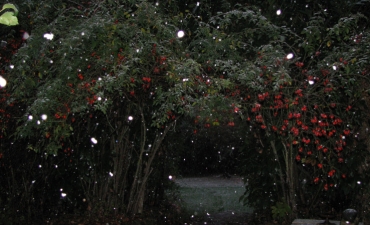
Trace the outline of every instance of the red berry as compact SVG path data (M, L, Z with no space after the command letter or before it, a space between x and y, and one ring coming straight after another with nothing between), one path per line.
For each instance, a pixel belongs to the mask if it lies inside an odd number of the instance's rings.
M317 184L319 182L320 178L316 177L314 179L314 183Z

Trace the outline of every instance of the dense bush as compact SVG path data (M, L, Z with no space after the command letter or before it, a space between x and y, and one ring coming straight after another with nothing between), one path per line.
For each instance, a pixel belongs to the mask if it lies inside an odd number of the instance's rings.
M176 172L176 161L182 168L190 167L182 160L195 155L196 170L206 167L212 172L220 172L217 166L221 158L232 152L239 153L236 158L247 181L244 202L254 207L257 212L282 221L300 216L316 216L331 204L339 212L346 207L361 208L351 199L366 199L369 150L367 146L369 67L369 44L366 5L362 2L340 1L349 11L330 3L290 4L290 0L278 5L276 1L254 2L244 5L224 0L208 2L182 1L155 2L149 1L92 1L79 3L61 0L52 1L19 1L19 27L4 27L0 35L5 41L1 50L1 74L9 83L1 91L1 170L3 174L1 185L1 203L7 207L5 211L13 220L18 213L25 213L29 219L40 214L80 213L99 216L121 214L132 216L144 212L145 206L158 204L164 197L164 190L171 185L167 173ZM177 36L179 31L184 31L185 37ZM338 203L332 199L344 199Z

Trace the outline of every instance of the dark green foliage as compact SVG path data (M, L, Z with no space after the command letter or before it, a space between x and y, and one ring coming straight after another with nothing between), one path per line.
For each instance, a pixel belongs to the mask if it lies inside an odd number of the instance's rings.
M235 124L232 126L226 126L224 123L217 120L207 122L192 118L186 118L177 126L175 135L177 142L171 145L172 149L176 149L173 154L174 155L173 159L178 169L178 174L185 176L205 176L210 175L225 176L226 179L228 175L240 174L239 160L243 157L239 155L239 149L244 140L240 137L245 128L243 123L236 117L231 116L228 118L221 118L224 120L229 119Z
M271 206L275 204L277 200L282 198L282 191L279 184L277 170L278 172L278 161L276 160L271 148L265 146L265 142L262 143L259 134L255 131L248 138L240 151L240 162L239 166L241 171L241 175L245 178L245 184L246 190L244 194L240 199L244 204L256 210L255 212L256 218L268 220L267 216L271 211Z
M349 199L361 198L366 195L369 152L366 145L368 90L369 58L368 1L301 1L293 4L289 1L250 1L246 4L223 0L217 1L169 1L162 2L129 0L121 1L41 1L15 1L20 10L19 16L20 26L1 30L1 38L8 42L1 52L1 73L8 81L7 89L1 90L1 134L1 168L3 175L1 185L1 203L7 206L6 215L27 215L23 221L39 216L81 212L102 217L119 213L131 216L143 212L144 206L162 205L165 198L165 189L173 187L167 176L171 174L194 174L207 167L208 173L240 172L247 180L243 202L253 207L259 215L282 220L285 214L289 220L298 215L313 216L321 201L335 205L339 211L348 206L358 206ZM337 130L331 136L317 135L317 123L322 133ZM30 39L22 40L22 33L18 29L31 33ZM332 115L344 121L334 124L327 117ZM329 148L328 154L317 150L319 144ZM175 37L178 30L185 30L185 38ZM310 129L296 128L298 123L308 125ZM311 122L312 117L322 115L319 122ZM60 200L60 187L68 196ZM284 107L273 108L279 99ZM45 39L44 34L54 35L52 40ZM334 202L337 196L345 196L340 202ZM227 158L227 164L219 163L221 158ZM288 53L295 55L291 60L286 57ZM311 142L304 143L302 138L310 138ZM281 15L275 14L278 9L283 10ZM288 118L299 111L299 116ZM47 120L39 118L45 113ZM347 145L344 151L337 148ZM187 172L176 170L190 168ZM300 129L296 135L293 128Z
M292 211L288 204L283 201L285 201L283 198L281 202L277 202L276 205L271 207L272 209L272 215L273 219L280 221L280 222L286 218L287 218L288 215L292 213Z

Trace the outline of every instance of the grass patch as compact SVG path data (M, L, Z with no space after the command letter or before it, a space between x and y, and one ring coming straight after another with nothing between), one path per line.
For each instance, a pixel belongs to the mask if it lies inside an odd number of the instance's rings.
M252 210L243 205L239 200L240 196L244 193L245 189L242 187L180 187L179 190L183 205L183 209L189 214L193 216L197 216L201 217L209 214L213 214L227 211L231 211L237 213L242 213L251 212Z

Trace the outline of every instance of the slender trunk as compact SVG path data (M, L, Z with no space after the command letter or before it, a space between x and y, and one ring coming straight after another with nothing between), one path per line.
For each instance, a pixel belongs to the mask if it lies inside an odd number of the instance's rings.
M124 193L127 183L127 175L130 164L129 161L129 155L131 149L129 145L129 141L127 137L127 133L129 129L128 126L123 126L123 128L119 122L120 131L117 135L117 139L112 138L110 145L112 149L114 149L116 156L113 161L114 166L113 173L113 193L114 195L112 200L114 208L121 208L124 204ZM116 144L116 140L118 140L117 142Z
M297 212L296 199L295 194L296 196L296 186L297 180L295 174L296 165L295 164L295 155L293 155L293 150L291 145L288 149L282 140L283 147L284 145L282 154L285 165L285 172L283 166L280 162L278 153L274 142L270 141L271 146L273 150L274 155L278 163L279 169L279 176L284 199L291 209L293 213L290 214L291 218L295 217ZM271 135L267 133L267 137ZM292 143L291 139L288 143ZM272 117L269 118L272 119Z
M285 181L283 173L283 167L281 165L277 151L275 144L273 141L270 141L270 144L273 150L274 155L278 163L279 168L278 172L279 170L279 176L281 188L283 195L284 199L287 199L287 195L285 185Z
M286 176L286 183L288 186L288 194L286 200L292 210L291 219L294 218L297 210L295 195L296 185L295 186L296 181L294 175L294 167L295 163L291 145L289 148L283 143L284 149L284 158L286 166L286 172L285 170Z
M106 144L102 144L103 147L91 153L91 161L94 165L89 175L80 180L83 190L85 194L88 206L87 208L90 215L96 215L98 213L104 213L106 212L111 213L113 208L115 213L119 212L125 209L125 190L127 185L127 176L130 165L130 158L129 156L132 150L131 144L129 138L129 126L119 119L115 121L114 128L108 121L110 134L109 135L110 141ZM113 168L109 169L112 175L108 177L104 163L107 156L113 161ZM130 115L131 107L126 107L123 111L119 111L118 114Z
M142 178L143 156L145 148L146 138L146 124L144 115L143 110L144 109L140 108L141 122L141 128L140 149L139 156L136 167L133 184L132 184L130 193L129 198L129 200L126 212L134 216L137 212L138 214L137 206L137 202L140 196L139 184L142 183Z
M127 208L126 212L133 215L136 214L135 210L133 210L135 202L134 203L136 196L138 183L141 182L141 178L142 172L141 174L142 162L142 152L140 152L139 158L137 162L136 169L134 176L134 180L131 186L130 194L129 196Z
M134 175L141 178L140 183L134 180L133 188L130 194L130 198L129 205L127 212L133 215L143 212L143 208L145 199L147 181L153 169L151 166L158 151L165 137L168 132L174 125L176 121L173 121L171 124L167 125L163 132L158 132L153 142L149 158L145 164L145 168L142 174L140 169L136 171L141 173ZM142 168L142 154L145 149L142 149L140 157L141 157L140 162L137 166ZM142 123L145 123L144 118L142 114ZM142 142L146 143L146 139L143 139ZM145 124L142 127L146 130ZM146 145L142 145L143 148Z

